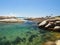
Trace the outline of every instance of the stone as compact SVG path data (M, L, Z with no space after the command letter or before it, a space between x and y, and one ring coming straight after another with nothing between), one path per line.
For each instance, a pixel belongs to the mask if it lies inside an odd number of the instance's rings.
M56 43L56 45L60 45L60 40L58 40L54 43Z
M54 29L55 30L57 31L60 30L60 26L55 26Z
M56 21L56 23L60 23L60 21Z
M48 41L43 44L44 45L56 45L56 43L52 41Z
M55 26L53 22L49 22L45 27L46 28L53 28Z
M43 27L48 23L46 19L45 21L41 22L38 26Z
M60 20L55 19L53 20L52 18L51 20L47 20L43 21L39 24L38 25L40 29L50 30L49 31L51 30L52 31L59 31L60 33Z
M60 21L57 21L55 22L56 26L60 26Z

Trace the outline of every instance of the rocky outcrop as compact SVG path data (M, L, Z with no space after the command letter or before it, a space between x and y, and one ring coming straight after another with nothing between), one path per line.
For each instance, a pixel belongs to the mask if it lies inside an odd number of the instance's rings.
M16 19L16 17L14 16L0 16L0 20L5 19Z
M11 16L0 16L0 24L1 22L4 23L16 23L25 22L23 20L18 18L14 16L15 17Z
M42 21L39 25L39 27L45 27L43 26L47 25L48 21L46 20L44 21Z
M56 31L60 31L60 18L59 20L57 19L51 19L49 20L45 20L38 24L38 27L41 28L48 30Z
M25 20L27 20L35 22L41 22L47 19L43 18L25 18Z

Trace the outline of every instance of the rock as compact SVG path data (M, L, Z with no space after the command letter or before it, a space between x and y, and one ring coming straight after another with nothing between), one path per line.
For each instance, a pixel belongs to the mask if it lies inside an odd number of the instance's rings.
M52 41L48 41L43 44L44 45L56 45L56 43Z
M14 16L0 16L0 20L5 19L16 19L16 17Z
M43 29L55 31L60 31L60 20L55 19L53 20L52 18L51 20L47 20L43 21L40 23L38 25L40 29Z
M44 27L47 28L52 25L49 23Z
M56 25L52 22L49 22L45 27L46 28L52 28Z
M57 21L55 22L56 26L60 26L60 21Z
M25 21L16 17L10 16L0 16L0 24L1 22L6 23L18 23L23 22Z
M56 23L60 23L60 21L56 21Z
M23 20L13 19L2 19L4 20L0 20L0 22L11 23L23 22L25 22Z
M58 21L55 19L50 19L47 21L52 22Z
M60 26L56 26L55 25L54 30L59 31L60 31Z
M57 40L56 43L56 45L60 45L60 40Z
M42 22L37 26L42 27L43 27L49 22L46 20Z

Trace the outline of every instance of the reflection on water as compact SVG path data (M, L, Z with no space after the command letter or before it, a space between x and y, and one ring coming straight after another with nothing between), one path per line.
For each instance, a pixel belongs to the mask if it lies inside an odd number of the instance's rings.
M54 34L58 35L54 32L53 34L52 32L46 31L45 30L38 29L37 24L35 22L30 22L30 21L24 22L24 23L11 23L9 24L9 23L8 24L7 23L0 23L0 45L42 45L42 43L49 40L51 40L53 41L60 38L60 37L59 38L57 37L55 38L55 35ZM59 33L58 33L59 34ZM60 36L60 35L59 36ZM53 37L52 37L53 36Z

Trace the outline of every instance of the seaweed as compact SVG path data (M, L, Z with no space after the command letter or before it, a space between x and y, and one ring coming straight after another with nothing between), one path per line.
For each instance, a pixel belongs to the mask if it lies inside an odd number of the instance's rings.
M19 37L18 37L13 41L11 42L15 45L21 42L22 39Z
M38 36L36 35L31 35L28 40L30 41L28 42L32 42L34 40L32 39Z

